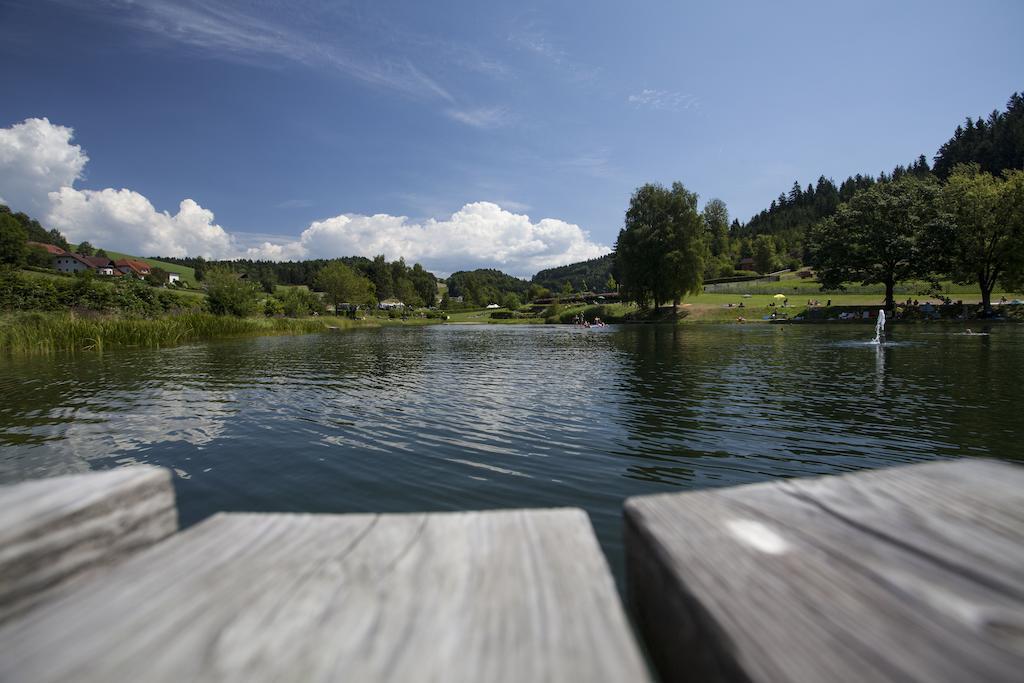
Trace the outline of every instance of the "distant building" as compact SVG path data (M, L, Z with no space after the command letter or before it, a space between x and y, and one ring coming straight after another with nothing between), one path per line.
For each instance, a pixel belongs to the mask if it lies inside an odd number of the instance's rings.
M496 309L500 308L500 305L496 303L491 303L486 306L486 309Z
M405 304L398 299L390 298L391 299L386 299L378 303L378 308L382 310L401 309L405 308Z
M133 275L141 279L150 274L151 270L149 264L143 261L132 259L122 259L114 262L113 265L122 273L128 275Z
M752 271L756 271L754 259L751 257L746 257L740 259L737 265L737 270Z
M65 253L55 256L54 263L54 267L57 271L68 273L80 272L88 270L94 271L102 275L114 275L114 263L107 257L85 256L75 253Z
M168 284L174 284L180 282L180 274L173 272L168 272L167 275Z

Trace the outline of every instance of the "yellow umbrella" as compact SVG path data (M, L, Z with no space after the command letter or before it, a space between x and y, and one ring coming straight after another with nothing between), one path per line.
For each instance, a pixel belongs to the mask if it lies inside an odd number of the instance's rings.
M786 295L779 293L781 294L777 294L772 298L779 299L783 299L787 298L787 295Z

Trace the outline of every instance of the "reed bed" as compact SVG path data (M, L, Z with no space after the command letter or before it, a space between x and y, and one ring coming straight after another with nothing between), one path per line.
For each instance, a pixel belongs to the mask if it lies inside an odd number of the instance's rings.
M72 313L45 313L31 312L0 316L0 353L17 354L50 353L60 351L100 351L111 348L140 347L156 348L218 338L273 335L303 334L373 325L369 323L344 318L322 317L296 319L284 318L241 318L200 313L189 313L149 319L113 316L83 315Z

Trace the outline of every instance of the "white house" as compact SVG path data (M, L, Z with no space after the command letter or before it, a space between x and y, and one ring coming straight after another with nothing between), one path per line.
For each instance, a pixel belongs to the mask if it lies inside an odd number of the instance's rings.
M378 308L382 310L400 309L405 308L405 304L399 300L393 298L389 299L386 299L378 303Z
M180 282L180 274L172 272L167 273L168 284L174 284Z

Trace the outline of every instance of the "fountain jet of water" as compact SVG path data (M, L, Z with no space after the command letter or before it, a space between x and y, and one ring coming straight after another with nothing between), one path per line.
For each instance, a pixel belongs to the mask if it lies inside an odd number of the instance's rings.
M884 337L884 328L886 320L884 309L879 309L875 332L875 337L872 343L877 344L882 344Z

